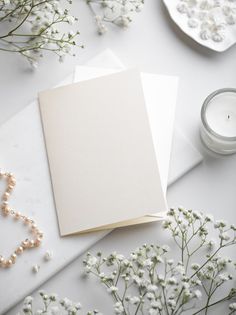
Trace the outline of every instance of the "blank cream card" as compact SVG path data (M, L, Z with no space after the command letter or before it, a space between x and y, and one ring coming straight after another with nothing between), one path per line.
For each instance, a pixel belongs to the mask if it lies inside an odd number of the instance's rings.
M166 202L161 182L148 118L144 98L140 76L137 70L132 69L42 92L39 94L40 108L55 200L61 235L65 235L107 228L111 228L154 220L157 213L166 211Z

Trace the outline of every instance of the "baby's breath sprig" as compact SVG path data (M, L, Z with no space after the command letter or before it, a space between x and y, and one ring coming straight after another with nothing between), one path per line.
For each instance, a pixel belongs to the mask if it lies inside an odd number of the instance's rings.
M49 51L55 53L62 62L66 54L73 55L72 47L80 45L76 41L79 34L78 30L77 32L69 31L65 32L60 29L62 24L72 25L78 20L74 16L70 15L68 9L63 9L59 0L0 0L0 23L1 27L0 36L0 51L19 53L29 61L32 67L37 67L39 57L42 57L45 51ZM67 0L70 5L73 0Z
M223 256L224 248L236 245L236 226L228 224L224 221L214 221L212 216L180 207L176 210L170 209L163 224L163 228L172 234L173 244L177 250L177 256L171 255L170 248L165 245L161 246L153 244L149 245L145 244L133 251L128 257L114 252L105 257L100 251L95 256L87 252L84 263L86 273L94 275L106 288L107 292L113 298L113 313L125 315L176 315L189 314L194 315L207 314L221 303L228 302L228 310L223 313L229 315L236 314L236 289L234 284L236 263L231 258ZM48 295L44 292L40 292L43 303L42 309L33 311L33 297L26 297L21 314L58 314L77 315L80 311L80 304L71 302L68 298L59 301L56 295ZM96 310L86 315L103 315ZM215 241L210 237L215 236ZM216 295L219 290L220 294Z
M86 0L87 3L94 16L97 27L98 33L101 35L107 32L106 24L112 24L123 28L127 28L132 21L134 14L142 10L144 4L144 0Z
M41 299L41 307L36 309L33 304L34 304L34 298L31 296L26 297L24 300L22 310L16 315L23 315L21 314L32 315L44 315L42 314L49 315L76 315L81 313L81 304L79 303L75 303L70 300L67 298L59 299L57 294L48 294L44 291L39 291L39 295ZM102 315L99 311L95 310L87 313L85 314L90 315Z
M223 221L214 221L212 216L180 207L176 210L171 208L162 227L170 232L178 250L179 256L176 260L171 257L168 246L150 245L145 244L131 253L130 257L127 258L115 252L105 257L100 252L95 256L88 252L84 262L86 273L95 275L105 287L114 300L114 313L128 315L144 314L155 315L178 315L186 313L194 315L201 314L208 314L212 307L224 302L230 301L228 314L236 314L236 305L233 301L236 297L236 288L232 285L235 278L235 263L229 258L222 256L222 252L225 248L236 244L236 227ZM221 292L220 299L216 294L220 288ZM216 236L216 241L211 240L210 235Z

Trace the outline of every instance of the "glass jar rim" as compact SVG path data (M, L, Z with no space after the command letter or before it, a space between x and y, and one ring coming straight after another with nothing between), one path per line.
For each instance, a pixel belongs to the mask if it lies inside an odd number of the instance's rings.
M201 118L203 125L207 131L216 137L223 140L232 141L236 141L236 136L230 137L224 136L214 131L209 125L206 118L206 115L205 115L207 107L211 100L217 96L224 93L235 93L235 98L236 96L236 88L223 88L215 91L208 95L206 99L204 101L201 110Z

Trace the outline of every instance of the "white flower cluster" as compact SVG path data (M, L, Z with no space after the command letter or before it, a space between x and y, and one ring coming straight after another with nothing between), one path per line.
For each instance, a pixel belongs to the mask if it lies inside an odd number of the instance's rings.
M134 14L141 11L143 7L144 0L86 0L86 1L94 15L95 20L97 27L98 33L101 35L107 32L106 23L110 23L119 27L127 28L132 21Z
M61 62L63 60L65 55L69 54L73 55L72 47L77 46L76 39L79 33L70 31L66 32L62 32L59 25L64 24L73 25L77 20L75 17L70 15L68 9L63 9L59 0L0 0L1 9L0 12L0 51L11 52L18 53L27 58L33 68L37 67L39 57L42 57L45 51L50 51L56 54ZM71 4L71 0L66 1Z
M146 244L134 251L128 259L120 255L113 253L108 257L100 259L95 262L94 257L89 254L84 262L87 271L92 269L93 271L97 270L97 275L100 279L107 287L108 292L118 301L114 305L114 310L116 314L126 314L126 309L133 310L132 314L135 314L136 310L140 310L145 314L166 314L167 310L170 312L176 309L179 300L179 304L187 303L190 300L197 300L201 298L201 292L198 288L201 281L192 280L186 276L182 262L175 263L173 259L167 259L166 255L170 251L167 245L162 247ZM100 272L101 265L115 268L109 273ZM118 294L119 290L118 284L123 281L123 285L121 285L127 294L124 295L122 291L123 300ZM127 291L130 286L132 289L132 294ZM92 259L95 264L91 266Z
M127 258L115 252L104 258L100 251L95 257L89 252L84 262L86 272L95 274L106 287L115 302L113 309L115 314L139 314L160 315L173 314L180 315L190 310L194 310L191 314L199 314L203 311L208 310L213 304L228 301L236 297L236 289L227 289L235 276L235 263L229 258L220 256L221 249L236 243L235 232L235 227L223 221L214 221L213 217L198 211L184 210L181 206L178 210L170 209L167 218L163 224L164 229L170 231L179 251L181 259L173 259L170 255L170 250L168 246L149 245L145 244L131 253L130 257ZM220 287L222 291L221 299L212 303L212 298ZM210 227L217 236L216 242L208 238L211 233ZM236 311L235 303L229 305L230 314ZM223 287L226 292L223 297Z
M224 221L214 221L213 217L197 211L187 210L180 207L176 210L171 208L167 214L167 218L163 223L163 228L171 233L173 243L178 250L177 256L172 256L169 246L149 245L145 244L133 251L128 257L114 252L104 257L100 251L95 256L88 252L83 262L86 273L95 275L106 288L108 293L113 298L113 313L123 315L159 315L206 314L211 307L223 302L229 301L228 315L236 314L236 288L234 287L236 263L229 258L221 255L225 248L236 244L236 227L228 224ZM28 297L24 300L23 314L43 314L52 315L61 314L76 315L82 306L67 299L59 300L56 295L49 295L40 291L43 303L43 308L33 312L33 297ZM96 310L86 315L103 315ZM217 237L214 241L209 237L213 234ZM215 294L220 289L220 295Z
M64 314L71 315L77 315L81 309L81 304L79 303L75 303L70 300L66 298L59 300L57 294L53 294L47 295L44 291L40 291L39 294L42 300L42 307L35 310L34 311L33 305L33 301L34 301L33 297L30 296L26 297L23 303L22 311L17 314L18 315L26 314L29 315L35 314L36 315L43 315L41 314L50 315L60 315ZM87 315L102 315L99 311L95 310L93 311L87 312Z

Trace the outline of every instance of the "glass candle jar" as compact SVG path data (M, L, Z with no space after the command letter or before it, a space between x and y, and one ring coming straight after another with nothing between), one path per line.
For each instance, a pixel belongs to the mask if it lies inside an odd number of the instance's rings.
M236 89L230 88L224 88L226 89L221 89L214 92L207 97L204 102L201 111L201 120L202 122L201 126L200 131L201 138L204 144L211 150L217 153L224 154L231 154L236 152Z

